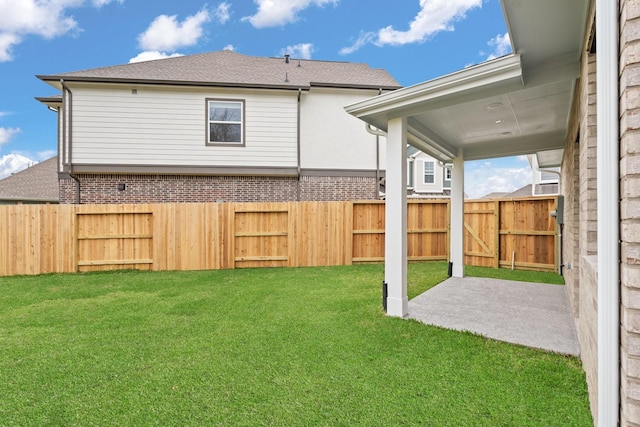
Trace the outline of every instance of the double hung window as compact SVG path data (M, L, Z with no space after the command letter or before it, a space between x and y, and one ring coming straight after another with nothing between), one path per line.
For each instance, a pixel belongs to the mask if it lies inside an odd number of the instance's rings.
M207 144L244 145L244 101L229 100L207 99Z
M425 161L424 164L424 184L431 184L435 183L435 163L432 161Z

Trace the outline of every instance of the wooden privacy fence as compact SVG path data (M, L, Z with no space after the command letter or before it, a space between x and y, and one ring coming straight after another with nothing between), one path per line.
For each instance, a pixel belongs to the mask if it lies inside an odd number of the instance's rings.
M148 270L190 270L274 267L327 266L384 261L384 201L359 202L210 203L111 205L0 205L0 276L133 268ZM557 243L556 225L549 212L556 208L556 197L545 198L465 202L465 264L545 270L557 270L555 250ZM409 260L447 260L449 251L449 200L410 200L407 215Z

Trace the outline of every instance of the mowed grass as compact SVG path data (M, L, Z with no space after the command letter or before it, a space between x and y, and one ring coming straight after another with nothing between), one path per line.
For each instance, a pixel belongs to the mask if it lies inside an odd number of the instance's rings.
M379 307L383 265L365 265L345 267L184 272L121 272L0 278L0 425L15 426L153 425L172 426L216 425L273 426L429 425L435 426L592 426L584 375L578 359L492 341L475 335L430 327L417 322L386 317ZM422 288L439 279L444 263L410 264L410 280Z

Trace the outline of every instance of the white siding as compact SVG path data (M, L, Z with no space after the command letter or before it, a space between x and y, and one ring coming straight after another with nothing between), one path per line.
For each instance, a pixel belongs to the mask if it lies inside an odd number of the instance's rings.
M94 86L73 87L73 117L72 154L74 163L83 164L127 165L214 166L293 167L297 166L297 93L292 91L225 90L201 88L179 88L115 86L111 85L108 90ZM241 99L245 101L245 146L231 147L206 145L206 98ZM137 94L132 94L132 89L137 89Z
M443 190L443 185L444 173L443 168L437 160L424 153L420 153L415 156L414 165L414 191L418 193L441 193ZM430 184L426 184L424 181L424 166L425 162L434 162L434 183Z
M312 88L310 92L302 94L301 107L301 168L307 169L376 170L376 137L366 131L364 122L346 113L344 106L372 97L379 93L375 90L359 90ZM381 153L384 153L385 138L380 137ZM380 168L384 169L385 165L383 155L380 159Z

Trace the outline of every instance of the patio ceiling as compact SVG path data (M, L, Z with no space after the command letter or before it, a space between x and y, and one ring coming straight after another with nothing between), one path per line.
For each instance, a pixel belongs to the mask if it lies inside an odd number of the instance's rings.
M527 154L542 153L538 158L543 160L542 167L556 166L566 143L568 126L583 45L589 1L585 0L502 0L502 5L514 53L432 80L375 97L346 107L347 112L386 132L388 121L393 118L407 117L408 143L446 162L458 155L458 149L463 148L464 160L470 160Z

